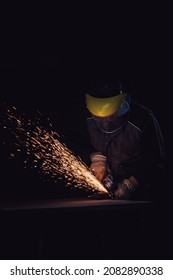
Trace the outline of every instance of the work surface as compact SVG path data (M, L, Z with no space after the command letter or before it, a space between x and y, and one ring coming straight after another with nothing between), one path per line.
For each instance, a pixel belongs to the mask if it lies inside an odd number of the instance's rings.
M162 237L162 232L166 232L161 221L161 212L158 212L157 206L154 202L148 201L130 201L109 199L77 198L71 199L61 199L22 201L4 202L0 204L1 227L0 238L0 257L8 259L81 259L97 259L101 258L112 259L146 258L151 257L155 258L159 256L159 253L161 258L162 246L165 248L165 240L163 244L159 243L159 248L156 237Z
M52 209L62 209L67 210L65 209L78 210L88 210L92 209L96 210L111 209L118 209L128 207L145 207L153 205L154 203L150 201L129 201L125 200L103 199L56 199L54 200L49 200L27 201L21 201L11 202L1 203L0 206L0 210L12 211L13 210L21 210Z

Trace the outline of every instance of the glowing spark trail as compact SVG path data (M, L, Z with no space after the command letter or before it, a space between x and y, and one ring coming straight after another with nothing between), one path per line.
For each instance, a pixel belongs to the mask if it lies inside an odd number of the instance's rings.
M104 186L100 183L90 171L88 167L84 164L80 158L75 156L67 147L58 140L59 136L56 132L47 130L43 127L39 126L34 122L29 120L26 125L22 119L16 116L16 110L13 106L13 110L8 110L8 119L10 123L13 127L12 132L15 137L16 143L15 142L17 152L25 152L27 157L25 158L24 163L32 162L32 164L35 168L39 168L43 173L51 177L56 182L60 175L65 181L67 185L72 185L73 187L82 188L96 192L101 192L108 193ZM11 153L11 157L15 157L15 153ZM3 128L6 128L5 124Z

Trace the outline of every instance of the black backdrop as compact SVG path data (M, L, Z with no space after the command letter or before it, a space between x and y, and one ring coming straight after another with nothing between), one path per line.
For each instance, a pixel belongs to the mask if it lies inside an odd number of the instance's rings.
M171 173L172 159L171 116L172 110L171 95L172 91L171 78L171 70L172 60L170 31L171 23L168 6L160 4L153 5L136 5L126 4L119 8L117 4L111 7L100 4L95 7L86 5L78 6L73 3L64 7L48 7L43 4L37 10L36 6L25 9L20 6L19 13L14 12L12 5L7 11L7 15L2 21L1 39L0 84L0 97L1 107L4 102L10 105L15 106L19 112L28 114L31 119L37 110L50 119L54 129L63 137L63 142L87 163L89 151L85 119L87 115L84 98L85 88L88 83L107 76L116 76L124 83L132 97L146 106L152 109L159 121L164 136L167 154L167 178L163 187L163 191L166 198L160 208L157 220L161 217L160 223L159 242L164 245L166 239L170 247L172 243L170 231L172 198ZM4 131L1 127L0 154L0 165L1 169L0 182L1 191L0 200L23 200L86 196L82 191L65 188L63 182L43 182L39 175L32 169L26 169L17 161L9 159L9 143L4 145ZM166 231L169 231L169 239Z
M152 109L158 119L163 132L167 153L167 162L170 169L171 155L170 119L171 103L170 99L171 93L170 72L169 68L171 64L170 19L167 7L159 6L140 6L106 7L101 4L97 7L85 5L76 7L72 6L51 8L48 13L46 6L33 10L32 17L25 12L21 13L19 18L12 11L8 11L8 17L4 20L1 38L1 83L0 102L9 104L16 107L19 112L23 112L32 117L37 110L50 119L54 129L61 135L68 146L88 164L88 136L86 132L85 121L87 113L85 107L85 89L88 83L92 83L96 80L115 76L121 80L133 98ZM7 152L1 140L2 155L1 159L2 173L2 193L6 193L7 197L16 193L18 198L22 192L26 197L40 197L41 193L46 197L56 195L55 186L43 189L43 183L37 175L31 170L25 170L18 164L7 159ZM171 193L170 181L169 178L164 187L166 191ZM5 191L7 184L11 192ZM24 190L23 185L27 186L28 191ZM57 193L57 197L64 191L62 191ZM11 171L13 175L9 176Z

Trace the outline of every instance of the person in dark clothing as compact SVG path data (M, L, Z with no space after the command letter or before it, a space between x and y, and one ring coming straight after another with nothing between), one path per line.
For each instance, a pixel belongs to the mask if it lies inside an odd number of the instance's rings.
M86 94L86 106L91 116L87 120L87 127L93 151L90 155L91 162L90 169L99 181L103 183L110 193L117 199L158 199L160 196L160 190L159 186L162 182L165 166L165 150L163 136L158 121L151 110L136 102L129 95L123 88L119 81L114 80L106 83L100 84L89 89Z

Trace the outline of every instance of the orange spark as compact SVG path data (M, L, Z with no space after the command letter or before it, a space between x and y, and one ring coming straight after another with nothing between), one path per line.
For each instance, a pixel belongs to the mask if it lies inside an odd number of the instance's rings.
M14 111L8 110L8 116L9 120L13 123L13 131L15 126L16 131L12 133L16 136L16 142L17 152L26 152L27 157L24 161L24 163L31 161L33 166L36 168L38 167L44 174L51 176L54 180L56 182L60 174L64 179L67 185L71 185L78 188L83 188L87 190L102 192L107 193L106 189L96 178L85 164L79 157L75 156L73 152L67 148L65 144L59 141L60 137L57 133L53 131L49 131L30 120L25 124L22 119L16 116L15 108L12 110ZM50 124L51 128L53 126ZM12 155L14 158L14 153Z

